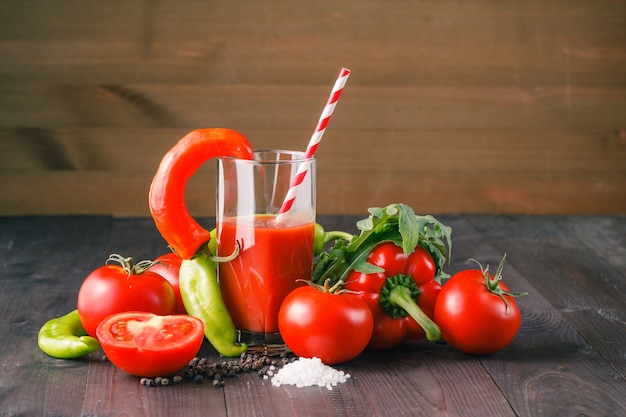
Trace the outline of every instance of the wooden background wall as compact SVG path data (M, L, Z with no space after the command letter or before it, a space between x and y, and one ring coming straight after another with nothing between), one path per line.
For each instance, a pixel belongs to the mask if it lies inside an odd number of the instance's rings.
M0 5L0 214L81 213L112 213L118 215L148 215L147 194L151 179L163 154L185 133L199 127L230 127L246 134L253 146L304 149L341 66L353 71L318 152L318 212L364 214L367 207L406 202L420 213L469 212L522 213L626 213L626 2L622 0L455 0L323 0L307 1L269 0L111 0L1 0ZM214 214L214 169L209 163L189 185L187 201L194 216Z

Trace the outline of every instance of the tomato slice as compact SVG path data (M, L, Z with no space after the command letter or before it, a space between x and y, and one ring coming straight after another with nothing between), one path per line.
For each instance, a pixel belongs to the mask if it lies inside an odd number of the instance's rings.
M204 337L204 326L202 321L194 317L186 315L175 315L159 316L151 313L141 312L124 312L107 317L99 324L96 331L97 338L109 360L120 369L130 374L145 377L167 376L181 369L189 363L199 351Z

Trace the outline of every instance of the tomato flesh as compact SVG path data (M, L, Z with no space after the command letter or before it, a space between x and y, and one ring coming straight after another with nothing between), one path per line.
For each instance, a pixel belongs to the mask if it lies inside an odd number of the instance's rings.
M183 315L177 315L159 316L154 314L142 312L125 312L110 316L101 322L97 328L97 337L108 359L120 369L130 374L145 377L165 376L177 371L187 365L199 351L204 337L204 326L201 320L191 316Z

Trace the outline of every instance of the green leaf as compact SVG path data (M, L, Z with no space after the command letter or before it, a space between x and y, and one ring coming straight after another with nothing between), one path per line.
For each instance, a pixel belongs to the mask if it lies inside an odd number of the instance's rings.
M420 243L432 256L436 266L436 279L440 284L443 279L449 277L449 275L443 271L445 265L450 259L450 254L452 247L451 235L452 231L451 227L445 225L431 215L417 216L421 232Z
M360 220L356 223L357 228L362 231L368 231L373 229L373 221L371 217L368 217L368 218Z
M384 268L374 265L368 262L361 262L363 263L354 264L353 269L361 273L367 274L385 272Z
M375 217L379 218L383 216L383 210L385 209L378 207L370 207L372 208L368 208L368 212L370 213L371 217Z
M384 209L385 210L387 215L394 216L398 213L397 206L399 205L395 204L391 204Z
M409 254L413 252L418 244L420 236L420 225L412 208L403 204L398 204L399 222L399 231L402 238L402 247L405 254Z

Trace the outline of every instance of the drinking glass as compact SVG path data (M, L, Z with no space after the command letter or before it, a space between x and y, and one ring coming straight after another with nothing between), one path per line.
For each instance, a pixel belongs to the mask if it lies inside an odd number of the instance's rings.
M219 263L219 282L223 297L238 332L238 341L254 345L279 345L283 343L278 330L278 312L282 302L288 293L312 277L314 229L316 212L315 192L316 166L314 157L306 158L303 152L280 150L260 150L254 152L254 159L219 158L217 166L217 199L216 222L218 255L225 256L232 254L239 247L239 253L232 261ZM308 168L304 180L297 188L293 205L286 213L278 214L299 169L304 163Z

